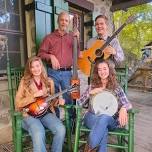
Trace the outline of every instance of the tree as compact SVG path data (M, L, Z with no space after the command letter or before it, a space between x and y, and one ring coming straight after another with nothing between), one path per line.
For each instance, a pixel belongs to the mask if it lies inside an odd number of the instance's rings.
M114 13L114 24L116 29L118 29L122 23L123 24L126 21L129 16L133 15L138 16L133 22L129 24L119 33L118 37L122 47L124 49L125 53L127 56L127 58L131 58L128 56L130 55L135 57L133 58L140 59L142 54L141 49L148 43L152 41L152 3L148 3L148 4L141 5L134 7L129 8L127 12L122 11L118 11Z

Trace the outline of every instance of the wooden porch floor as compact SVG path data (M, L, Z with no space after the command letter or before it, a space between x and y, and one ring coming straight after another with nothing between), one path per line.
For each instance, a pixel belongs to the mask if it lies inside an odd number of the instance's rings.
M138 91L134 89L130 89L129 87L128 92L128 97L132 103L134 108L139 110L139 112L140 113L136 114L135 123L135 148L134 152L152 152L152 93L150 92L146 92L142 93L141 91ZM116 152L116 150L110 148L108 152Z
M152 152L152 93L147 92L143 93L133 89L128 89L128 96L133 105L134 108L139 110L140 112L136 115L135 122L135 152ZM12 152L12 144L9 143L5 143L7 144L0 145L0 152ZM115 150L111 149L109 149L108 152L116 152Z
M139 109L140 112L136 115L135 122L135 152L152 152L152 93L150 92L144 92L144 93L131 89L129 89L128 92L128 96L134 107L135 108Z
M140 112L136 115L135 122L135 148L134 152L152 152L152 92L144 92L144 93L141 91L129 88L128 91L128 97L132 104L133 104L133 108L138 109ZM83 84L83 86L81 89L83 90L87 84L87 80L85 76L80 72L81 78L81 84ZM109 149L109 151L107 152L116 152L113 150ZM81 92L83 92L82 90Z

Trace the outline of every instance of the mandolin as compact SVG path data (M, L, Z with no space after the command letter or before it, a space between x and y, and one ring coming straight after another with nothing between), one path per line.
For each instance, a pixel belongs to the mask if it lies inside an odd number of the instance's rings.
M94 44L87 50L84 50L82 54L83 57L78 59L78 64L79 68L82 72L88 76L90 76L91 62L93 62L97 59L95 58L100 58L105 60L109 58L112 55L110 54L106 54L107 51L105 50L111 50L115 49L113 48L109 45L110 43L123 28L128 24L132 22L135 18L134 16L130 16L125 23L118 28L119 29L115 31L112 36L107 39L107 41L101 40L96 40Z
M36 101L28 105L23 108L23 112L27 112L30 115L36 118L43 116L47 111L51 103L52 99L54 99L67 92L71 92L76 90L74 89L77 89L77 85L73 84L75 85L71 86L64 90L53 95L49 95L46 97L40 97L36 98Z

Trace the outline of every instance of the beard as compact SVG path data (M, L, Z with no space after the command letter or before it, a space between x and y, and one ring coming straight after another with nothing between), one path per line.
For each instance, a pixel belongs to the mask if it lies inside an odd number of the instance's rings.
M60 25L59 30L63 32L67 32L68 28L67 26L61 26Z

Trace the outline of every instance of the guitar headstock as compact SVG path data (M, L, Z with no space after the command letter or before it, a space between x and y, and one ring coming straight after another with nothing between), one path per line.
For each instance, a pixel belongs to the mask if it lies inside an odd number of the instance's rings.
M127 24L131 23L139 17L138 15L131 15L131 17L130 15L126 21L126 25Z

